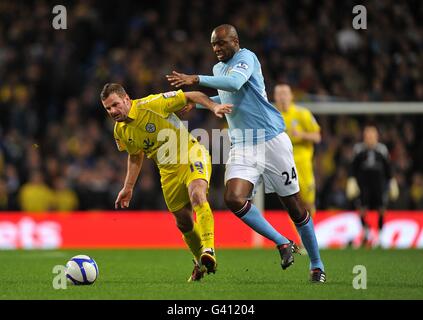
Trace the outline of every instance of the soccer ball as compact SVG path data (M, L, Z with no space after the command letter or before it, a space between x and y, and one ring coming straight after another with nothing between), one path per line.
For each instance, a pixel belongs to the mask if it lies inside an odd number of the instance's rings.
M97 264L92 258L86 255L78 255L73 257L67 262L66 267L66 276L68 281L76 285L88 285L94 283L97 278L99 273Z

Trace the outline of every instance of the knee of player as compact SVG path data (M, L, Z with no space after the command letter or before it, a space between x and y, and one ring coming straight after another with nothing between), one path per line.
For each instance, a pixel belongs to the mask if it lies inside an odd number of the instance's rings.
M293 209L291 210L288 209L288 212L291 219L295 224L300 223L306 219L308 214L306 210Z
M234 212L240 210L244 206L247 199L241 195L233 192L226 192L224 198L225 203L228 208L232 211Z
M288 213L291 219L294 223L299 223L306 219L307 215L309 214L307 209L298 201L295 201L291 202L285 203Z
M190 200L193 207L195 207L204 203L207 202L207 198L206 191L201 188L194 188L191 193L190 196Z

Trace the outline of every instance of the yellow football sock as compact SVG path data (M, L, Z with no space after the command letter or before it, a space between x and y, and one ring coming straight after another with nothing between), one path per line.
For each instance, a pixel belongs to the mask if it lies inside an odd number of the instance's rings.
M189 231L190 232L183 233L183 239L191 251L197 262L198 260L199 262L203 247L202 243L198 224L195 221L194 224L193 230Z
M194 206L194 210L196 213L196 220L199 226L200 234L202 242L205 248L210 248L214 250L214 219L212 211L208 202L205 202L200 205Z

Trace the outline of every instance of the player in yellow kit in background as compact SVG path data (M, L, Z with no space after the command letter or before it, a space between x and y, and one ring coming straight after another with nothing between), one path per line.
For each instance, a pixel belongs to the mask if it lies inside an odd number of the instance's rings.
M282 115L285 121L287 134L288 134L293 144L294 160L296 165L299 178L300 194L300 198L306 208L313 217L316 210L315 205L315 196L316 190L313 169L313 160L314 144L321 141L320 127L311 112L306 108L296 105L293 101L293 95L290 86L286 84L277 84L274 89L274 101L275 105Z
M175 217L177 226L183 235L184 240L194 256L194 269L188 281L199 281L205 273L215 272L217 266L214 248L214 219L207 197L211 173L211 162L209 153L187 130L179 119L174 113L180 110L189 103L200 103L210 109L219 117L231 112L231 104L218 104L214 102L201 92L190 92L174 91L151 95L141 99L131 100L125 90L120 84L111 83L105 85L100 96L103 105L108 114L115 120L114 135L119 151L127 151L128 155L127 172L123 188L119 193L115 203L115 207L127 208L132 197L133 189L142 167L144 154L149 158L153 159L159 168L163 193L167 206ZM193 208L196 213L196 222L192 216Z

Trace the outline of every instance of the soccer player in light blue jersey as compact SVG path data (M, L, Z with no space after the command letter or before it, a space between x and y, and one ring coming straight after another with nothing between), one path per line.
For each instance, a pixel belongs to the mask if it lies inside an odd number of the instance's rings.
M281 256L281 265L284 270L294 262L292 253L298 249L294 243L282 235L271 225L251 202L257 185L264 180L266 194L276 192L281 202L286 208L297 229L310 258L310 278L312 282L325 282L326 278L310 213L299 202L299 186L291 141L286 133L284 120L276 108L268 102L260 63L256 55L251 51L240 47L236 29L232 25L224 24L214 29L211 36L211 45L219 61L213 68L213 76L199 75L188 75L174 71L166 78L175 87L197 84L219 90L217 96L211 98L216 102L233 104L232 113L225 115L228 122L231 148L225 174L225 203L232 212L255 231L274 242Z

